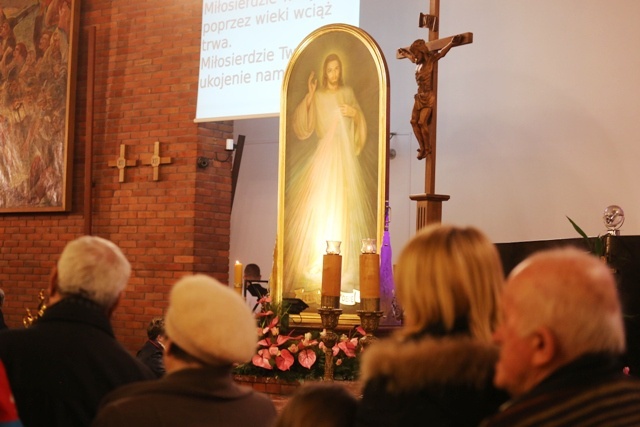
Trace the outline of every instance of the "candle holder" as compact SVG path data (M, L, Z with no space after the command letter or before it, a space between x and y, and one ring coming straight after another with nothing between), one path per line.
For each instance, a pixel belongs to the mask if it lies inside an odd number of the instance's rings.
M375 332L379 327L380 318L382 317L384 311L374 310L357 310L357 313L360 318L362 327L367 334L360 340L364 348L378 339L374 335Z
M320 339L324 345L325 362L324 369L324 375L323 379L326 381L333 381L334 373L334 363L333 348L336 344L339 337L335 330L338 324L339 317L342 313L342 309L330 308L319 308L318 311L320 315L323 326L325 330Z
M377 253L377 244L376 239L372 238L366 238L361 240L361 253L364 254L373 254Z
M327 244L326 250L326 254L329 255L340 255L340 253L341 241L326 240L326 244Z

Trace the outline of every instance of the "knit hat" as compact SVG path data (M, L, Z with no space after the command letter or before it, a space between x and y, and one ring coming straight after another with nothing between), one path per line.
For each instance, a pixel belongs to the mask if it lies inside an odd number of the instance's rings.
M208 276L201 274L181 278L171 290L168 310L165 319L165 327L168 337L187 353L207 364L216 365L246 362L252 358L257 348L257 326L251 311L240 296L227 286Z

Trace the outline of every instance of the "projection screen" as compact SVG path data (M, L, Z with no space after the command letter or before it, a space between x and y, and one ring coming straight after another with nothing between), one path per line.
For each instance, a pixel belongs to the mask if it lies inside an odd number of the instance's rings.
M204 0L203 11L197 107L195 122L217 121L259 117L273 117L279 115L282 78L291 54L305 36L321 26L333 23L343 23L359 26L359 0L328 0L320 1L298 0Z

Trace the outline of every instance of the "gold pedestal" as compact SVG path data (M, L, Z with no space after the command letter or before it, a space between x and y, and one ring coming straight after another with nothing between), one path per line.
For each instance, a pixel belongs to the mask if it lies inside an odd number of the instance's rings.
M379 326L380 319L383 315L383 311L379 311L357 310L357 313L361 320L361 327L365 330L366 334L361 340L362 345L366 347L377 339L373 334L375 333Z
M320 339L323 343L325 347L324 350L325 358L324 375L323 380L328 381L333 381L334 373L333 348L337 343L339 336L335 332L335 328L337 327L339 318L342 313L342 309L330 308L320 308L318 311L320 315L322 324L325 332Z

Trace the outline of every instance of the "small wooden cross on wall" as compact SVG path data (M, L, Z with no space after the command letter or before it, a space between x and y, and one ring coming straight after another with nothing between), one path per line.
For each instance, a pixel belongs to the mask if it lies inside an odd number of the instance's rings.
M107 162L109 167L116 167L119 171L119 182L124 182L124 176L125 168L128 167L136 166L138 160L127 160L125 157L125 144L120 144L120 155L116 160Z
M147 165L151 165L153 168L153 180L158 182L159 176L159 166L163 164L168 164L172 163L172 159L169 157L160 157L159 150L159 146L160 142L156 141L154 144L154 153L149 159L142 161L142 164Z

